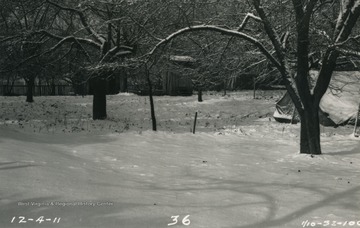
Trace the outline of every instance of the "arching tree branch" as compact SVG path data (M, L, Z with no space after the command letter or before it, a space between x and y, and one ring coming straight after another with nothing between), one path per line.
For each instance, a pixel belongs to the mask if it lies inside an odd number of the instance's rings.
M262 43L258 40L244 33L229 29L211 25L198 25L196 26L192 26L181 29L171 34L167 37L166 38L161 40L149 53L149 55L153 55L156 50L160 47L167 44L168 43L175 38L183 34L191 32L200 31L209 31L218 32L224 35L236 37L243 39L249 42L257 47L279 70L281 68L281 64L275 59Z

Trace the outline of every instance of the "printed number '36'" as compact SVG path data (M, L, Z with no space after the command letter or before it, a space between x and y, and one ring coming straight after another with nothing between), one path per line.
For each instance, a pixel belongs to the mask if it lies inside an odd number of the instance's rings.
M175 215L177 216L171 216L171 218L173 222L168 224L168 226L172 226L177 224L178 222L179 215ZM183 218L182 223L182 224L186 226L190 225L191 222L190 221L189 216L191 215L187 215Z

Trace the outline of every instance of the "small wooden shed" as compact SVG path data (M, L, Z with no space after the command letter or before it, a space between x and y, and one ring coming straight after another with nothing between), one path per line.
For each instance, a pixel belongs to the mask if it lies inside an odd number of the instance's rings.
M173 55L169 57L169 63L166 69L163 74L163 89L164 95L179 96L191 96L193 92L193 82L189 76L183 74L185 68L196 68L196 60L189 56L177 56Z

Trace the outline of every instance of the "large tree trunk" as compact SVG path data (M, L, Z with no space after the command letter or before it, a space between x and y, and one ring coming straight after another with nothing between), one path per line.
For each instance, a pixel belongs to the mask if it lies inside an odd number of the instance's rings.
M30 77L30 78L26 80L27 88L27 93L26 102L34 102L33 95L33 91L35 82L35 78L34 77Z
M95 78L92 80L93 84L93 119L96 120L101 120L106 119L107 115L106 108L106 80L101 78Z
M319 116L318 112L319 108L315 106L315 108L313 105L313 107L303 111L304 112L300 115L301 121L301 125L300 146L300 153L305 154L321 154L320 135Z

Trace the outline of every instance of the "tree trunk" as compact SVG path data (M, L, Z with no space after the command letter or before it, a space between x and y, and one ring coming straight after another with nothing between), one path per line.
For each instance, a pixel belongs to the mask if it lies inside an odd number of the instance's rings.
M51 95L54 96L56 95L56 88L54 78L52 78L51 85Z
M122 76L121 74L120 81L120 92L127 92L128 90L127 76L124 74Z
M227 83L225 79L223 82L223 96L226 96L226 91L227 93L226 88Z
M12 93L13 88L15 83L15 80L11 80L11 85L10 82L11 77L9 76L8 76L6 85L3 85L4 96L5 95L11 95Z
M319 114L318 115L319 108L317 107L313 107L308 110L304 110L304 112L300 115L301 121L301 125L300 146L300 153L303 154L321 154L320 135Z
M35 78L33 77L31 77L26 80L27 88L27 93L26 102L34 102L33 95L33 91L35 82Z
M255 74L253 77L253 99L256 99L256 83Z
M202 96L202 90L200 89L198 89L198 102L202 102L203 101Z
M39 92L39 96L42 96L42 86L41 79L39 79L38 84Z
M93 89L93 119L96 120L101 120L106 119L107 115L106 108L106 80L101 78L94 78L92 81L94 86Z

